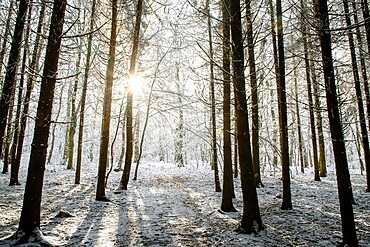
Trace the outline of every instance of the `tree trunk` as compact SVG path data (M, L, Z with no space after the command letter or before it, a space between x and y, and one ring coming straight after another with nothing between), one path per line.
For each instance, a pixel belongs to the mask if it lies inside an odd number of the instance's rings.
M295 98L295 106L297 121L297 128L298 142L299 154L300 168L302 173L304 173L304 168L303 149L302 133L301 126L301 121L299 107L299 100L298 85L298 81L297 68L294 60L293 64L294 68L293 74L294 72L294 78Z
M27 120L29 109L30 100L33 87L34 78L33 73L30 73L27 80L26 93L24 98L23 107L21 115L20 124L19 137L16 149L16 153L15 157L12 161L12 172L15 173L11 175L16 183L14 184L19 184L18 177L21 160L26 127L27 125ZM36 36L35 43L32 54L31 62L29 66L29 71L33 71L37 70L39 58L40 53L38 52L40 49L40 39L42 32L43 23L45 14L45 10L46 6L45 1L43 1L41 6L38 23L37 30L38 35Z
M274 10L273 4L272 0L269 0L269 6L271 14L270 18L271 28L272 44L273 48L274 66L275 74L275 78L277 87L277 89L279 84L280 86L279 79L279 67L278 54L277 43L275 27L276 26ZM271 108L271 115L273 123L273 145L275 145L277 138L277 130L275 118L275 113L274 108L272 103ZM277 151L273 151L273 161L274 175L275 177L276 166L277 168L278 158ZM272 89L270 93L272 99L273 94Z
M5 134L5 130L7 123L7 118L8 116L12 92L14 89L16 82L16 73L18 65L24 29L27 13L28 7L31 0L20 0L18 12L16 20L11 48L7 65L6 69L6 73L2 90L1 98L0 103L1 106L0 111L0 153L3 149L3 143Z
M137 163L139 156L139 149L140 131L140 110L138 109L136 113L135 122L135 126L134 149L134 163Z
M19 167L14 163L16 155L16 149L18 144L20 128L19 127L20 123L20 119L22 104L23 89L24 85L26 65L27 59L28 43L30 32L30 25L32 10L32 4L29 8L28 15L27 27L25 35L25 45L23 51L21 71L21 75L18 87L17 108L15 118L13 141L11 149L11 172L10 181L9 185L20 185L18 178Z
M278 93L279 105L280 141L282 160L282 166L283 188L283 199L281 209L286 210L292 209L291 195L290 182L290 174L289 151L288 136L287 113L286 97L285 76L285 66L284 45L283 34L282 11L281 0L277 0L277 25L278 53L279 75Z
M259 141L259 125L258 92L256 70L254 49L253 28L253 20L251 10L251 0L246 0L246 11L247 31L246 33L247 37L248 57L248 61L250 73L249 75L250 79L251 94L252 102L252 147L253 165L255 185L258 187L264 187L261 180L260 169Z
M108 200L105 194L105 190L106 170L108 159L108 152L110 129L111 106L112 100L112 90L114 75L114 68L116 47L117 25L118 0L112 0L112 17L111 32L109 50L109 56L107 69L106 74L106 84L104 96L103 111L101 133L100 147L99 160L98 179L96 195L96 200L101 201L106 201Z
M26 243L30 236L36 236L36 240L43 241L39 239L41 234L37 234L40 232L40 216L42 192L49 134L55 85L58 68L58 62L64 21L64 17L66 6L66 0L56 0L54 3L47 46L42 80L41 85L33 140L32 145L24 197L18 231L14 236L20 238L19 244Z
M317 21L320 24L318 32L320 42L324 75L328 113L330 129L336 167L337 180L342 224L343 242L344 245L353 246L358 246L352 204L352 192L350 176L348 168L347 158L342 127L339 109L339 104L337 96L337 90L335 80L333 61L332 54L331 39L327 1L325 0L314 0L314 9Z
M96 0L93 0L92 3L90 21L90 25L89 30L90 32L87 39L87 49L85 69L84 74L83 85L80 104L81 104L78 133L77 152L76 171L75 178L75 184L80 184L81 169L82 163L82 148L83 138L84 126L85 110L87 91L87 87L89 75L92 47L93 34L92 32L94 27Z
M77 115L78 109L76 109L76 99L78 86L79 78L79 72L81 63L82 49L81 40L79 40L79 48L77 60L76 65L76 77L74 83L72 94L71 105L71 122L69 131L68 152L68 160L67 169L71 169L73 168L74 148L74 140L77 124Z
M343 3L346 20L347 28L348 28L347 33L349 41L350 50L352 66L352 70L354 78L355 88L357 100L360 125L362 140L362 144L364 153L365 163L366 170L369 172L370 166L370 162L369 141L368 134L366 124L366 118L363 103L362 96L360 79L357 65L357 61L355 45L353 36L351 28L352 25L349 10L349 5L347 0L343 0ZM367 187L366 191L370 193L370 177L367 175Z
M127 190L127 187L130 175L133 151L133 112L132 114L133 108L133 93L130 89L127 96L127 113L126 136L126 153L124 170L121 178L120 185L119 189ZM138 57L139 44L140 34L140 30L143 4L143 0L138 0L137 4L135 26L133 38L133 45L130 64L130 68L129 73L130 73L130 77L134 77L136 73L136 65Z
M211 109L211 118L212 148L212 153L211 166L214 171L215 191L217 192L221 192L221 188L219 179L218 166L217 143L217 137L216 133L217 129L216 122L216 113L215 98L214 65L213 45L212 36L212 31L210 11L209 0L206 0L206 10L208 27L209 49L209 56L210 62L209 60L210 72L210 87Z
M241 231L249 234L260 231L263 227L258 204L258 199L253 174L252 154L251 150L249 129L247 104L245 86L244 65L243 42L241 19L240 0L231 0L230 3L231 28L232 44L232 56L234 83L234 91L237 105L236 106L236 111L237 131L239 158L241 173L241 182L243 198L243 214L240 226Z
M13 10L14 0L10 0L9 5L6 24L5 28L3 41L0 53L0 75L2 78L2 72L4 57L6 52L6 48L8 43L8 37L10 33L10 25L12 18Z
M230 111L231 99L231 80L230 73L231 75L230 60L231 55L230 42L230 0L225 0L221 2L222 12L222 20L223 22L222 27L223 59L223 63L222 67L223 71L223 135L224 146L223 144L224 160L223 185L221 209L225 212L236 212L232 199L234 194L234 190L232 168L232 154L231 131L231 115Z

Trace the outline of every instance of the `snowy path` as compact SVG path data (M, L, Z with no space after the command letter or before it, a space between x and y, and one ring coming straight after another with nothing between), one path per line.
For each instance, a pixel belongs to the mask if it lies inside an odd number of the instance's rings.
M95 201L96 177L95 167L88 170L82 178L83 184L73 185L74 171L67 171L61 166L48 167L45 177L45 181L42 214L42 230L48 239L58 245L71 246L335 246L340 242L341 232L335 178L332 174L319 183L313 181L310 175L300 175L292 178L293 205L294 209L290 211L279 210L280 200L276 196L281 190L281 181L274 177L263 177L266 187L258 190L262 218L267 230L257 235L244 235L235 233L240 217L240 213L223 213L218 211L222 194L213 192L212 171L202 168L197 169L193 167L180 169L170 164L145 163L140 167L139 181L130 181L128 191L114 193L122 174L114 172L110 176L107 194L111 201L110 203ZM22 203L24 186L8 187L8 175L0 175L0 187L2 194L0 201L0 238L7 236L16 230ZM370 246L370 195L364 192L364 176L352 175L353 185L358 205L354 205L356 222L358 229L358 236L361 246ZM235 206L241 212L242 208L239 182L237 182ZM60 210L69 211L75 217L63 218L55 217Z

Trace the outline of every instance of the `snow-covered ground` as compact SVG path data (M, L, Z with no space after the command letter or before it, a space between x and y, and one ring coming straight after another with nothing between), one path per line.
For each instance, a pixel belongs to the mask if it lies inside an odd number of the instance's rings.
M129 190L116 194L115 190L120 180L121 172L112 172L109 178L107 193L111 203L95 201L97 165L93 164L83 168L82 185L74 185L74 171L66 170L64 166L56 165L49 165L46 170L42 206L42 230L47 239L57 245L70 246L337 246L341 240L341 232L339 208L335 176L332 172L320 182L313 182L313 174L309 170L304 174L293 174L291 182L293 205L293 210L285 211L280 210L281 200L278 195L281 194L282 186L279 176L274 177L267 173L263 178L264 188L258 188L259 203L265 230L256 235L239 234L235 231L241 218L242 206L239 178L236 183L236 197L234 204L239 212L235 213L225 213L220 211L221 193L214 192L214 188L212 171L204 166L189 165L184 168L179 168L172 164L164 163L143 162L139 170L139 180L129 182ZM16 231L22 204L25 176L23 171L20 181L23 185L8 187L9 174L0 174L0 239L10 235ZM352 184L357 205L354 205L355 219L360 246L370 246L370 193L365 193L365 177L352 170ZM55 217L61 210L70 212L74 217Z

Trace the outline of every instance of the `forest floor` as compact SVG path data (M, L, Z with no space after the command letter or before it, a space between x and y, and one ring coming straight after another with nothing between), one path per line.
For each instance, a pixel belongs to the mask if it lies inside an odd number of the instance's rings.
M293 174L291 181L293 209L286 211L280 210L282 184L278 175L266 174L263 178L264 187L258 189L259 203L263 222L266 228L258 234L247 235L235 232L241 217L242 207L241 192L239 178L236 182L236 198L233 205L240 211L232 214L219 211L222 193L215 193L212 171L203 166L189 165L184 168L179 168L172 164L144 162L139 169L139 180L129 182L129 189L121 193L115 193L120 180L121 172L112 172L109 178L107 193L112 202L95 202L96 179L97 169L95 164L85 168L80 185L74 185L74 171L59 165L48 165L46 170L42 206L41 230L48 240L58 246L269 246L338 246L341 241L341 232L339 208L335 176L332 172L320 182L314 182L312 172L308 168L305 174ZM16 231L22 205L25 180L25 168L23 168L21 179L22 186L8 186L9 174L0 174L0 239L3 239ZM370 193L365 193L365 176L360 175L357 171L351 169L351 175L355 199L354 211L358 237L360 246L370 246ZM74 217L55 217L61 210L69 212ZM0 240L0 246L6 243Z

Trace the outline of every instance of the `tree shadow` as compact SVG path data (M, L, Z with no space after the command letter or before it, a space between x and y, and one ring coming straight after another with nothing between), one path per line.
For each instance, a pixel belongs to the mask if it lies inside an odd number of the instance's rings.
M89 212L81 223L72 235L69 240L68 246L95 246L99 240L99 236L100 226L102 225L102 221L108 207L109 207L109 203L107 202L93 201L90 207Z

